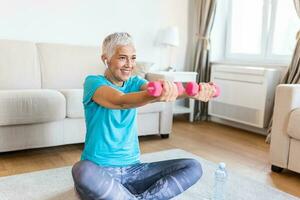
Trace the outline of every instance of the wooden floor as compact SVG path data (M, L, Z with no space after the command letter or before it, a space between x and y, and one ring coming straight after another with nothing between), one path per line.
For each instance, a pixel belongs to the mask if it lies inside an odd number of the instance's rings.
M192 123L187 122L187 118L183 117L176 117L174 120L173 132L169 139L162 139L158 136L150 136L140 137L141 153L153 152L173 148L179 148L193 153L213 162L218 162L222 161L226 162L228 167L240 174L256 179L256 180L273 186L281 190L300 197L300 174L295 173L287 170L280 174L270 172L269 153L269 145L264 142L265 137L257 134L210 122ZM68 145L64 146L22 151L3 153L0 154L0 176L4 176L40 170L72 165L79 159L83 146L81 143L76 145Z

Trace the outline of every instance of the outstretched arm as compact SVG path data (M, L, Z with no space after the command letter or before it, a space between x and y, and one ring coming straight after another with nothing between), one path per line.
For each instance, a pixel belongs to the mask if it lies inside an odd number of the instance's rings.
M163 80L162 83L163 88L162 93L159 97L154 97L148 94L147 89L147 84L145 84L139 89L142 91L131 93L125 94L108 86L103 86L97 89L92 98L98 104L111 109L124 109L140 107L149 103L163 101L167 102L174 101L179 98L191 98L202 101L206 102L213 98L215 91L214 87L207 83L203 83L201 92L199 92L194 96L188 96L185 92L178 96L178 92L177 87L173 82Z
M161 101L175 101L178 95L178 92L176 87L174 83L167 81L162 81L163 87L163 91L160 97L154 97L148 94L147 89L146 91L147 85L145 84L141 87L141 91L132 93L125 94L108 86L103 86L98 88L92 97L93 101L104 107L112 109L125 109L139 107L145 105L149 103Z
M126 109L130 108L139 107L151 102L155 100L155 97L148 95L146 91L143 91L125 94L119 91L108 86L103 86L99 88L98 88L94 94L92 100L93 98L93 101L104 107L112 109Z

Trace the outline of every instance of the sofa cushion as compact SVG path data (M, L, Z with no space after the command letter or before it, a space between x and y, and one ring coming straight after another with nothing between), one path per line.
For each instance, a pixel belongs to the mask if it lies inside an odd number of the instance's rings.
M42 78L42 88L55 89L82 89L85 77L92 74L102 74L106 67L102 64L101 66L100 56L100 52L98 47L81 46L71 45L59 44L37 43L37 47L40 58Z
M154 102L156 103L152 103L142 106L143 107L138 107L137 110L138 113L147 113L160 112L164 109L165 105L165 102Z
M38 63L36 48L35 44L32 42L21 41L7 40L0 40L0 89L6 90L7 89L41 89L41 78L40 67Z
M42 89L44 90L38 89L40 90L0 90L0 126L10 125L25 124L31 124L38 123L47 122L64 119L66 114L66 104L64 96L60 92L52 90Z
M65 96L66 102L66 116L69 118L83 118L84 116L84 111L82 102L83 96L83 89L65 89L59 91Z
M296 109L291 112L288 124L288 128L287 129L288 135L296 139L300 140L300 108L298 108Z

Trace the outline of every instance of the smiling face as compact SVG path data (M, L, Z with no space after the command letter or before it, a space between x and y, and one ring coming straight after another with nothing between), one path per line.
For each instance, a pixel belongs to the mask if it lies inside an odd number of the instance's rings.
M106 78L110 80L113 84L120 86L122 86L124 81L128 80L131 75L134 68L136 64L135 61L136 57L136 53L135 48L131 45L119 45L118 47L117 45L114 55L109 59L106 58L108 57L102 56L102 59L106 59L107 61L108 68L106 69L105 74Z

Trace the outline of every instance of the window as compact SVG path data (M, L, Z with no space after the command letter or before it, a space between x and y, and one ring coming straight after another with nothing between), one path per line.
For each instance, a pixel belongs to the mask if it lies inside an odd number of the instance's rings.
M278 0L275 13L276 13L275 19L273 20L274 25L272 47L272 54L279 55L291 55L293 51L295 43L295 39L300 23L293 4L293 0Z
M263 12L263 1L259 0L247 0L249 1L241 0L232 0L231 14L231 36L230 51L233 53L256 54L261 54L261 39ZM254 16L253 13L254 9L256 11Z
M225 54L226 59L233 60L259 61L274 62L286 62L290 59L293 52L296 41L296 34L300 25L300 20L299 20L294 7L293 0L229 0L229 10Z

